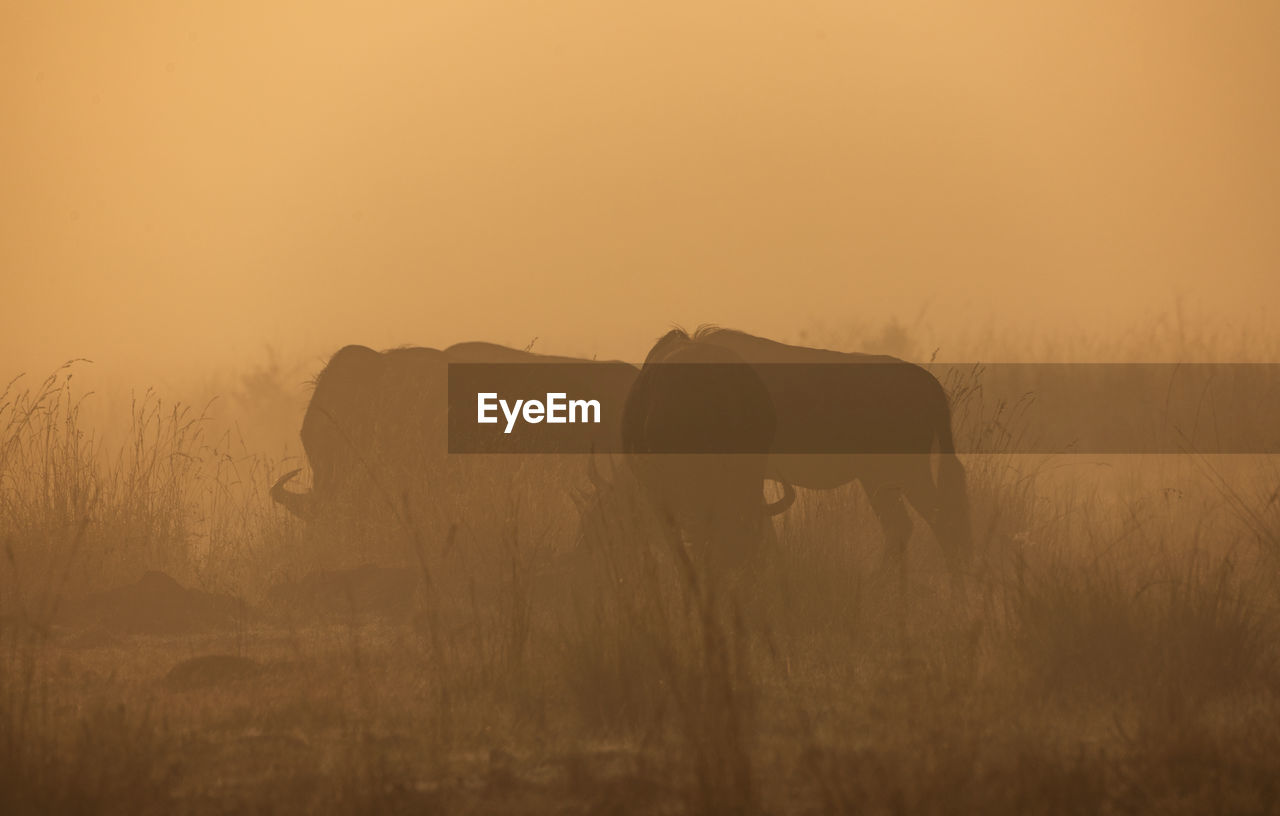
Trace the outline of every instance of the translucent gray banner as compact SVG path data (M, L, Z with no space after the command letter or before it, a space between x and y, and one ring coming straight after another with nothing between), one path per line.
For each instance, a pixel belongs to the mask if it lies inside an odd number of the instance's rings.
M915 454L950 444L959 452L1118 454L1131 453L1280 453L1280 364L934 364L922 367L898 361L824 364L657 364L642 370L621 363L531 364L450 364L448 445L451 453L586 453L593 452L851 454Z

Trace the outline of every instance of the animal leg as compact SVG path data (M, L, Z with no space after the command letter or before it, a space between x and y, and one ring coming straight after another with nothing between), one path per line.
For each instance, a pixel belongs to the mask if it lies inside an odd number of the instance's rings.
M925 520L941 550L951 578L953 596L962 597L965 590L963 554L953 530L944 523L940 492L933 481L927 465L914 469L904 485L904 493L909 503Z
M913 525L903 500L902 489L897 485L883 484L868 490L870 502L883 530L886 542L881 570L886 578L896 577L897 588L896 613L898 623L901 657L905 666L909 660L910 651L907 620L908 598L907 545Z
M901 588L905 590L907 570L907 544L914 526L903 502L902 489L896 485L883 484L870 487L864 484L873 510L881 526L885 539L885 545L882 561L882 569L886 574L896 572Z

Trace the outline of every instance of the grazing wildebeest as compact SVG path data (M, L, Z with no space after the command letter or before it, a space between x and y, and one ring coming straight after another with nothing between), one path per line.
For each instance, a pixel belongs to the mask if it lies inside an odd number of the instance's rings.
M415 472L432 467L445 456L445 435L426 433L444 422L447 361L443 351L426 348L405 348L378 352L363 346L349 345L337 351L317 376L301 429L303 448L312 471L312 490L302 493L291 491L285 486L301 469L284 474L271 488L272 499L305 521L332 520L348 514L367 514L380 500L393 508L397 499L395 489Z
M414 520L403 517L403 510L424 514L439 512L446 498L461 499L471 507L495 497L474 495L491 489L491 479L467 482L459 476L466 457L448 454L448 363L586 363L580 359L536 354L487 343L470 342L440 350L425 348L401 348L380 352L354 345L339 349L316 378L314 391L302 424L301 439L314 479L310 492L293 492L285 486L299 471L286 472L271 489L272 498L295 515L342 535L380 530L388 534ZM608 362L583 367L583 375L597 392L608 391L606 398L621 405L638 370L627 363ZM522 464L520 458L502 458L479 465L483 474L508 476ZM617 449L621 443L602 440L601 449Z
M704 326L689 339L700 345L723 350L748 363L758 374L771 399L776 419L773 449L764 470L768 478L811 489L832 489L857 480L862 484L884 533L886 566L898 567L905 576L905 549L913 526L903 500L904 496L931 528L955 577L960 577L971 551L971 529L964 467L955 455L948 398L938 379L921 367L889 356L848 353L784 344L732 330ZM816 371L809 366L841 366L835 371ZM937 478L932 472L936 456Z
M763 494L768 449L777 424L770 395L756 372L733 352L676 330L663 337L651 350L627 400L623 415L622 442L631 469L671 539L688 538L701 556L721 566L733 566L748 558L754 545L773 531L768 517L786 511L796 494L784 480L785 496L777 502L766 504Z

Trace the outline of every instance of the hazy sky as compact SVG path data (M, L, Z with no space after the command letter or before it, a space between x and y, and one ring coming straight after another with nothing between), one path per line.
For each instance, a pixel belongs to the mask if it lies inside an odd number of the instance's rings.
M901 2L584 2L120 2L7 2L0 6L0 359L8 370L77 356L166 364L253 355L266 343L309 353L347 343L444 345L463 339L489 339L553 351L634 357L671 323L713 322L784 337L815 321L831 325L925 312L941 325L1024 321L1088 332L1170 306L1177 295L1207 310L1257 316L1280 290L1280 2Z

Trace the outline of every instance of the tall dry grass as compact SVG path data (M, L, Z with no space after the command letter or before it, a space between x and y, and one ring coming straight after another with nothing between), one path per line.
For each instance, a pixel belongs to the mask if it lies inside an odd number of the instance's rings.
M144 391L133 406L127 442L108 445L83 424L74 363L38 384L11 383L0 402L0 609L0 804L6 812L233 810L732 812L1261 812L1280 802L1280 735L1268 725L1280 714L1277 469L1267 458L1183 456L1110 461L1016 454L1027 406L983 403L977 375L950 383L958 429L991 453L966 457L976 539L967 598L953 598L942 555L921 522L910 544L911 576L906 599L877 577L882 536L860 490L804 491L746 577L708 574L666 537L623 484L581 531L572 497L554 503L526 485L574 479L568 461L503 479L479 467L435 518L408 507L382 541L325 538L271 506L265 492L280 466L199 412ZM148 569L165 571L186 584L239 597L253 610L240 630L167 637L116 634L95 639L59 612L86 594L132 582ZM418 589L403 618L374 617L337 598L327 614L274 609L268 589L282 580L372 561L414 574ZM254 661L255 673L176 690L162 682L169 668L191 657L226 651ZM1182 333L1187 354L1209 340Z

